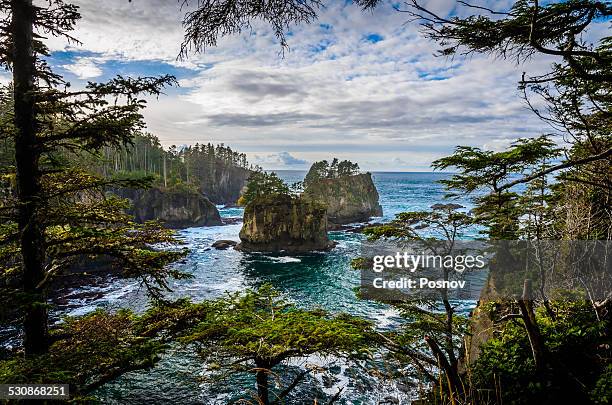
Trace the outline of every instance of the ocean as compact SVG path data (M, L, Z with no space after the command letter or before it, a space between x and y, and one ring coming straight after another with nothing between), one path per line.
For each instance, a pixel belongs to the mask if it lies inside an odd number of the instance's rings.
M178 266L195 277L191 279L173 282L171 297L190 297L195 301L219 297L227 291L236 291L270 282L297 305L308 308L319 307L332 312L346 312L373 320L380 330L392 328L403 321L395 310L388 306L356 298L354 290L359 284L359 273L350 267L351 259L358 256L363 235L342 231L330 233L330 238L339 243L331 252L291 255L250 254L231 250L216 250L209 248L213 242L220 239L238 240L241 223L230 225L187 229L180 231L180 236L190 251L186 261ZM237 374L226 380L210 384L204 362L193 352L178 347L168 352L157 366L151 370L131 372L98 390L96 394L106 404L139 403L224 404L243 397L254 389L254 377L248 374ZM394 398L402 403L410 403L416 392L416 388L390 382L380 383L338 360L331 378L315 375L321 388L313 391L313 384L303 383L286 402L294 404L311 404L316 396L320 404L344 386L339 404L375 404ZM444 202L445 191L438 181L451 175L443 173L408 173L374 172L373 178L379 193L384 216L374 221L386 221L403 211L427 210L433 204ZM147 298L138 282L127 280L111 280L101 285L90 287L87 296L96 298L67 300L60 313L71 315L81 315L100 307L111 309L128 307L140 312L148 306ZM279 171L276 173L289 184L303 179L305 171ZM221 216L228 218L242 217L242 208L220 208ZM282 367L295 368L305 362L324 363L330 359L307 358ZM461 310L467 313L474 303L466 302ZM470 208L467 198L455 202Z

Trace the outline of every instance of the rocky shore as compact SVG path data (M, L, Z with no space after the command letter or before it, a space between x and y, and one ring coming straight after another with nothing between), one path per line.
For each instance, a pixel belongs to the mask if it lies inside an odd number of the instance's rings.
M122 189L124 190L112 191L122 197L130 199L133 206L131 211L136 221L141 223L150 220L160 220L169 228L177 229L191 227L223 225L219 212L214 204L201 193L187 189L159 188L155 187L147 190Z

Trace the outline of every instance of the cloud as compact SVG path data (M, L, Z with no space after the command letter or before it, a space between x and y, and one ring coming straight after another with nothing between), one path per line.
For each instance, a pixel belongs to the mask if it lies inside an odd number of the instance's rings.
M285 113L261 114L243 114L237 113L221 114L207 115L205 117L209 125L217 127L223 126L238 127L248 127L252 128L263 127L276 127L286 125L295 125L304 122L326 118L323 114L302 114L298 112L287 112Z
M288 152L278 152L280 153L265 155L267 156L255 155L254 158L255 164L264 165L267 167L276 168L297 168L295 167L303 168L310 163L306 160L298 158L292 155Z
M63 65L62 67L72 73L80 79L88 79L95 78L101 76L103 72L94 59L88 58L78 58L72 63L67 65Z
M350 2L331 2L321 9L318 23L290 28L289 51L282 54L271 27L258 23L244 34L220 39L218 47L184 61L176 61L183 35L181 24L183 13L176 2L153 0L108 3L95 0L76 0L83 17L74 34L84 43L78 48L55 39L49 44L52 51L75 50L92 53L95 57L77 57L60 65L81 79L94 78L119 66L130 66L126 74L157 74L180 66L181 89L159 98L150 98L145 114L148 130L160 137L164 145L203 142L222 142L259 160L262 165L294 166L336 155L359 161L365 170L426 167L431 160L449 154L457 144L498 147L517 137L536 136L550 129L528 111L516 88L523 71L534 74L546 70L552 59L534 59L518 67L512 62L475 55L450 60L432 56L439 46L422 36L416 23L406 23L406 15L395 11L390 1L366 14ZM426 5L441 16L464 9L451 0L429 0ZM497 9L508 9L509 0L484 0L478 4ZM293 162L285 155L298 154L300 163ZM152 70L152 63L164 69Z
M299 159L291 155L290 153L286 152L282 152L278 154L278 156L279 160L284 164L288 166L301 165L309 164L307 160Z

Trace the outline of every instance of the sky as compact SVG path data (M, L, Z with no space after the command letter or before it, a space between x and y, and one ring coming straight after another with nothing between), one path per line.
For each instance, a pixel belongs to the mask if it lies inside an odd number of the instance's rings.
M156 134L164 146L203 143L223 143L247 155L250 161L267 169L307 169L313 161L335 157L357 161L365 171L428 171L432 160L450 154L456 145L469 145L499 150L518 137L536 136L551 130L529 112L517 89L517 83L523 71L534 73L545 70L551 60L533 60L518 66L512 62L479 55L451 59L433 56L438 46L422 36L416 23L407 21L407 15L396 11L391 2L386 2L371 12L365 12L348 1L331 1L320 11L319 20L310 25L291 27L288 36L289 50L283 53L270 28L257 22L250 32L221 39L216 47L203 54L192 54L185 60L176 59L183 36L181 21L185 11L176 0L74 0L83 15L74 34L83 44L68 44L63 39L51 38L47 41L52 53L49 63L77 88L89 81L104 81L117 74L140 76L170 74L177 76L181 87L168 89L165 95L150 99L144 114L149 132ZM422 3L442 15L462 14L455 1L435 0ZM506 10L513 2L481 0L478 4Z

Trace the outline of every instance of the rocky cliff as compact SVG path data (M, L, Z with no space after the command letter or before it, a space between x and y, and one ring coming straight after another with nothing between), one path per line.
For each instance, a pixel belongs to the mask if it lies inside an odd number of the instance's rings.
M382 215L382 208L379 202L379 195L373 181L370 173L364 173L355 175L336 177L338 178L325 178L309 183L304 193L304 198L310 199L322 202L327 206L327 210L328 228L333 229L343 224L368 221L370 217Z
M189 190L152 188L147 190L114 190L115 193L132 201L133 207L131 211L137 222L144 222L148 220L162 220L168 228L179 228L222 225L220 215L215 205L207 198L197 192Z
M213 202L217 204L235 204L239 198L243 189L252 171L239 167L227 167L223 166L215 169L210 179L203 180L201 187L202 192Z
M243 224L240 234L241 243L236 247L238 250L274 252L280 251L295 252L303 252L317 250L327 250L333 247L334 243L329 240L327 233L327 223L325 206L318 202L294 197L281 195L279 196L259 198L249 203L245 208Z

